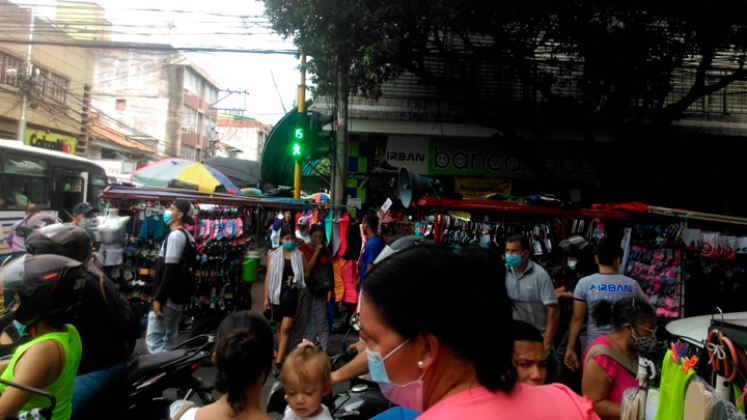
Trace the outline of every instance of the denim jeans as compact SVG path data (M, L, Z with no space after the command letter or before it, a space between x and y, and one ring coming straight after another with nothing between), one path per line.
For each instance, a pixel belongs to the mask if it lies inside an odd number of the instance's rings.
M123 381L127 371L127 364L123 362L101 370L78 376L75 378L74 389L72 399L72 413L71 420L86 419L94 418L111 409L108 405L113 401L118 398Z
M179 323L184 311L176 309L167 304L161 306L164 317L158 318L155 313L151 310L148 316L148 321L146 337L146 343L149 353L155 353L169 351L175 347L179 328Z

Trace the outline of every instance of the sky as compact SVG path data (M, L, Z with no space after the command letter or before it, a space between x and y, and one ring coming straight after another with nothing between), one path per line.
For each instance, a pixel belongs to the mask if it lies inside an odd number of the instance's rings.
M112 41L151 43L167 43L179 47L210 47L240 49L282 50L287 51L296 49L291 40L285 40L271 30L264 14L263 2L252 0L212 0L208 1L186 0L95 0L77 0L83 2L97 3L106 10L107 19L112 23ZM248 95L232 95L220 102L219 107L233 107L247 110L245 115L273 125L296 103L300 78L298 58L291 54L259 54L212 52L184 54L193 62L202 68L225 89L237 91L247 91ZM52 0L11 0L16 4L26 7L36 5L37 14L54 20L56 2ZM226 92L220 92L219 98L226 96Z

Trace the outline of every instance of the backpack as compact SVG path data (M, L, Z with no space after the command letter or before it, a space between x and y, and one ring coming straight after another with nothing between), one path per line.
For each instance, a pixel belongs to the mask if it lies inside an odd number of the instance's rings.
M195 289L195 282L196 274L199 269L199 262L197 258L198 255L195 244L190 238L186 230L181 228L176 231L181 231L186 237L187 241L180 262L179 294L187 300L190 300L194 293ZM168 237L167 237L164 244L164 255L167 255Z
M131 354L135 347L137 341L141 336L141 331L140 314L126 299L119 291L114 283L110 280L103 277L105 276L98 276L100 289L104 300L108 307L116 328L124 334L128 350L128 354Z

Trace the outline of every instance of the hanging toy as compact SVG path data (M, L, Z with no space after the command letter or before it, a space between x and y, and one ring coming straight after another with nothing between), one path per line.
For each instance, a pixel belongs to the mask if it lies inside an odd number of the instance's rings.
M416 222L414 226L415 226L414 234L417 236L423 236L422 225L420 222Z
M597 241L601 241L606 237L606 233L605 226L604 222L599 221L596 225L595 227L593 236Z

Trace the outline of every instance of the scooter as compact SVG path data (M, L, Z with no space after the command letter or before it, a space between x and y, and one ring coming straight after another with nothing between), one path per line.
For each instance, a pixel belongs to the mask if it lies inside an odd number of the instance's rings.
M341 392L336 395L328 395L322 401L329 409L333 419L358 420L367 420L387 410L393 406L383 395L377 384L360 378L351 380L351 385L349 390ZM280 380L276 380L271 389L268 399L267 413L273 413L284 414L287 404L285 400L285 391ZM331 357L330 362L334 371L348 363L357 356L357 350L349 350L345 352Z
M142 420L153 418L158 419L168 418L168 410L173 400L164 398L164 391L171 389L177 390L177 397L181 399L191 399L196 395L199 399L202 406L215 402L212 394L213 386L205 382L194 374L199 367L212 356L215 338L211 333L192 338L181 343L173 351L138 356L130 360L127 367L127 372L124 382L123 418L135 418Z

